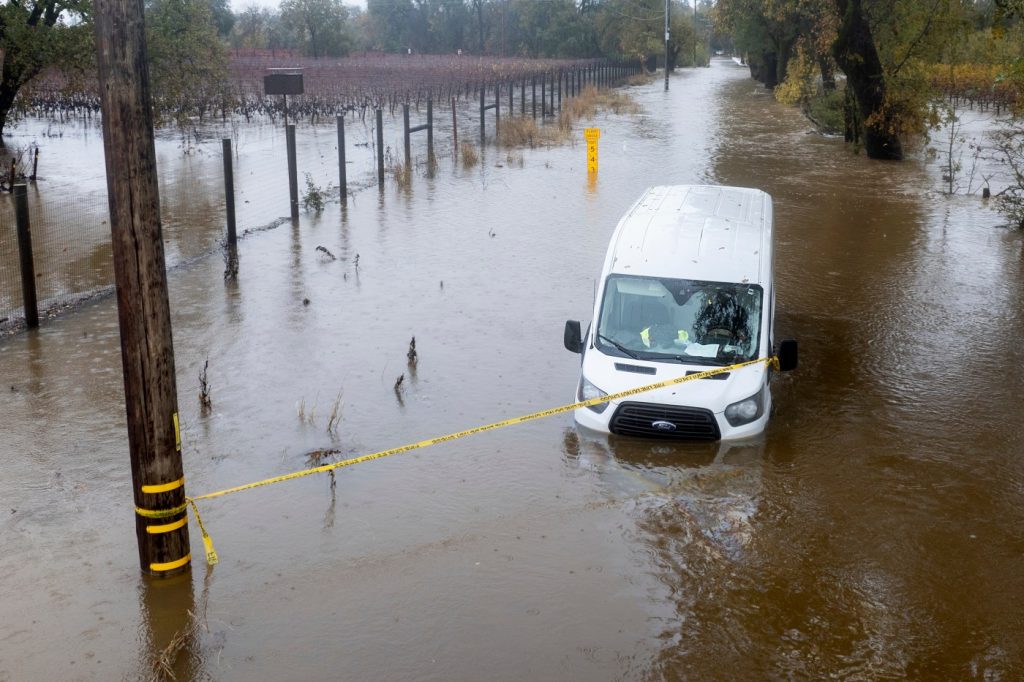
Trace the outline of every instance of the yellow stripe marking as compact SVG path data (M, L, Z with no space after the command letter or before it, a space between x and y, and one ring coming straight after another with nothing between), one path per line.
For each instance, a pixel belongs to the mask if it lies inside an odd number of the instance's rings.
M187 515L178 520L169 524L157 525L150 525L146 527L146 532L150 534L159 534L171 532L180 528L186 524L188 520Z
M179 568L189 563L191 559L191 555L190 553L177 560L164 563L151 563L149 568L153 571L165 572Z
M173 421L175 436L175 447L176 451L181 452L181 439L179 417L177 412L175 412L172 417Z
M142 485L140 490L144 493L151 494L167 492L180 488L184 485L184 476L175 481L164 484Z

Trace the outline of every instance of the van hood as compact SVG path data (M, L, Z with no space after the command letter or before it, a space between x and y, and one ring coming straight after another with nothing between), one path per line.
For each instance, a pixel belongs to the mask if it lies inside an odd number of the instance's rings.
M632 396L625 400L706 408L715 413L722 413L728 405L747 398L759 391L765 382L766 363L759 363L708 378L694 380L653 390ZM594 347L590 347L584 355L582 369L583 377L598 388L609 394L620 392L716 368L712 365L663 362L606 355ZM624 401L610 401L616 404Z

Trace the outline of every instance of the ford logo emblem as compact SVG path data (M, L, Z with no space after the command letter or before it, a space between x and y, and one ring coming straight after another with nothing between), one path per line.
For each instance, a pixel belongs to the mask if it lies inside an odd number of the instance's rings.
M651 422L651 427L656 430L661 431L668 432L675 431L677 427L673 422L661 420Z

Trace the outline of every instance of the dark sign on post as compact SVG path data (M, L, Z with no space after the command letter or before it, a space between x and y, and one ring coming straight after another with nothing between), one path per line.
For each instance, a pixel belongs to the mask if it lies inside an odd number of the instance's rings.
M300 73L272 73L264 76L264 89L266 95L299 95L303 94L303 75Z

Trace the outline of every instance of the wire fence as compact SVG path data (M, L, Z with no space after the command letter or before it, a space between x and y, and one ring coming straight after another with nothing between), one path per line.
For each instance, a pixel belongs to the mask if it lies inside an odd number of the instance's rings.
M287 145L283 127L272 120L261 123L236 120L157 139L157 152L161 221L167 267L171 269L217 252L226 239L226 196L223 139L230 140L236 230L240 238L287 222L292 213ZM38 317L50 318L84 301L112 293L114 280L106 186L70 198L41 181L27 186L27 207ZM457 153L459 143L483 144L496 133L495 101L501 116L553 116L555 107L580 84L563 81L556 100L551 80L547 91L524 79L496 91L495 83L483 84L486 111L478 95L432 103L434 156ZM345 164L348 194L379 183L382 176L390 182L429 163L425 136L420 132L410 135L410 168L405 168L407 136L402 108L392 113L384 110L379 137L376 117L349 112L344 118ZM296 125L296 175L298 211L311 209L303 199L317 194L328 202L341 201L338 120L321 118L316 122L307 119ZM0 334L24 328L23 281L14 195L0 193ZM410 130L426 122L426 102L410 104ZM604 75L606 85L631 74L624 70Z

